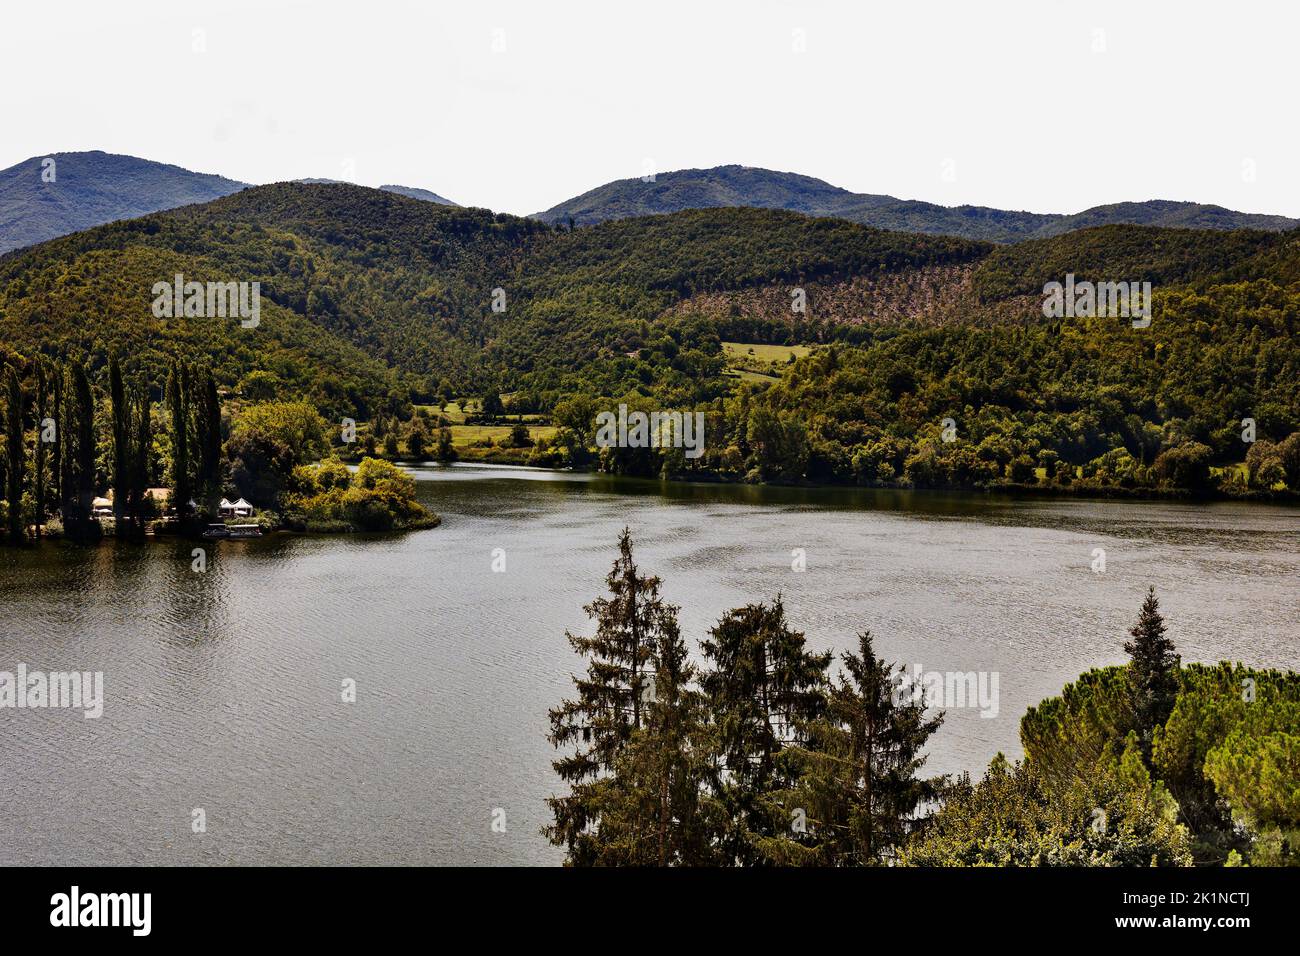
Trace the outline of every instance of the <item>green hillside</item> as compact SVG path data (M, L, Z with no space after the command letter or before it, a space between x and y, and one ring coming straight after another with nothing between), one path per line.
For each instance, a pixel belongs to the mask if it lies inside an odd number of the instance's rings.
M412 404L437 405L446 397L504 395L510 414L541 414L559 427L511 453L541 464L595 465L614 471L750 480L977 485L1004 483L1212 489L1217 468L1264 493L1300 475L1283 440L1300 428L1296 327L1300 314L1296 233L1110 226L1004 247L961 239L890 232L778 210L719 208L626 219L575 230L353 186L292 183L252 188L213 202L99 227L0 258L0 346L15 356L84 356L100 376L114 347L158 388L173 357L205 366L235 403L304 398L329 418L409 417ZM619 399L648 408L702 409L709 417L707 449L698 460L665 450L595 450L591 415ZM1071 272L1082 278L1154 282L1156 319L1149 330L1116 319L1043 319L1041 286ZM151 287L180 273L196 281L260 281L264 311L256 330L224 319L157 319L150 313ZM754 346L803 346L760 368L744 360ZM1255 419L1260 442L1252 448L1240 440L1241 418ZM955 423L955 441L940 438L945 418Z

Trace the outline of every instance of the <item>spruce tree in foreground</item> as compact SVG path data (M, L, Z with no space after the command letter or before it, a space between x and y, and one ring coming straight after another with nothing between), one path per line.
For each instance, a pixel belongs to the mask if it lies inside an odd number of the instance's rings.
M1132 640L1125 642L1124 649L1131 657L1128 667L1129 695L1137 731L1144 756L1150 759L1154 730L1166 722L1173 708L1178 692L1180 659L1171 640L1165 635L1166 629L1152 585L1142 606L1138 621L1130 631Z
M578 695L549 712L551 731L547 739L556 747L576 745L575 751L552 762L557 774L572 787L569 796L548 798L555 822L544 831L554 845L567 846L569 863L583 866L595 860L597 845L594 834L599 821L599 807L618 756L643 719L643 692L656 666L655 652L676 630L677 608L662 601L659 578L642 576L634 563L630 533L626 527L619 538L619 556L606 579L610 597L597 599L584 609L597 623L596 634L589 638L566 633L567 640L587 661L586 676L573 678Z
M808 724L807 743L790 749L801 778L789 798L805 811L812 838L811 847L786 839L763 846L774 862L796 862L840 866L874 865L889 862L915 827L918 808L938 798L945 780L917 776L926 759L922 752L928 739L943 723L942 711L928 718L923 700L900 700L895 666L876 657L869 631L858 637L858 653L843 653L839 682L830 689L825 716Z
M777 759L784 748L805 743L807 725L823 715L826 704L826 673L832 654L812 654L805 649L804 634L791 630L786 622L780 597L772 605L752 604L729 612L710 630L710 638L700 643L710 667L700 681L712 718L715 753L710 783L724 822L716 840L725 864L754 865L765 861L762 842L799 833L799 809L781 800L781 793L794 787L790 762Z
M695 674L675 621L666 622L653 655L657 663L653 677L643 688L643 726L634 732L615 761L613 777L599 796L599 821L592 843L592 864L634 866L696 866L717 863L711 840L714 829L704 791L708 756L704 728L706 720L701 693L690 685Z

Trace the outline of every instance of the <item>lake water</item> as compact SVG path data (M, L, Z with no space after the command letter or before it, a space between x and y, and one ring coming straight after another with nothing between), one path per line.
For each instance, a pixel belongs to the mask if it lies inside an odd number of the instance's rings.
M980 771L997 751L1019 754L1017 723L1024 710L1088 668L1123 660L1122 643L1150 583L1157 587L1170 632L1184 659L1300 669L1300 511L1256 505L1003 499L976 495L665 484L503 468L418 468L420 498L445 518L439 529L393 537L275 537L249 542L209 542L207 572L193 572L190 541L80 548L59 543L0 554L0 669L103 671L106 701L98 721L69 710L0 710L0 864L241 863L549 864L561 858L539 833L555 780L545 712L570 690L569 677L579 665L563 632L591 628L581 608L601 592L621 527L632 527L640 567L661 576L692 646L725 609L783 594L789 619L815 649L847 649L870 628L884 657L931 670L997 673L997 716L954 708L930 747L932 771ZM194 809L205 812L206 833L191 831ZM792 571L793 550L804 549L807 571ZM356 681L356 701L342 701L344 680ZM1106 572L1092 571L1096 548L1105 549ZM492 571L495 548L504 551L505 572ZM498 808L507 832L492 831Z

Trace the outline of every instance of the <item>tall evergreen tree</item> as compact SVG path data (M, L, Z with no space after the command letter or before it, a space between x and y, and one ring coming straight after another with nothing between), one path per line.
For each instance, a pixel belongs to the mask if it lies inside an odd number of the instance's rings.
M913 830L918 807L939 797L944 780L917 776L927 758L921 753L928 739L944 721L942 711L928 718L923 701L898 701L895 666L876 657L869 631L858 637L858 653L842 654L843 669L830 691L825 715L807 725L807 743L790 749L799 781L787 801L805 809L810 839L773 841L763 847L775 862L798 862L842 866L887 863Z
M171 471L172 501L178 515L183 517L186 513L186 507L193 494L190 482L191 467L189 445L189 386L187 370L178 362L173 364L166 386L167 405L170 414L172 447Z
M24 432L25 406L21 381L15 368L9 365L6 376L6 484L8 540L10 544L22 544L26 537L22 502L25 480L25 436Z
M65 374L63 367L56 363L51 367L51 397L52 401L51 416L53 424L54 441L52 442L50 471L52 500L56 507L61 506L62 500L63 446L62 436L63 420L62 416Z
M46 437L47 404L48 392L45 361L38 357L35 370L36 380L36 442L34 452L33 475L35 507L35 534L38 539L41 535L46 512L48 444Z
M197 484L206 501L209 513L215 513L217 500L221 493L221 462L222 448L220 400L215 381L211 373L205 370L199 374L195 383L195 433L197 437L199 462Z
M1130 631L1132 640L1125 642L1124 649L1131 659L1128 666L1129 694L1143 755L1149 760L1155 728L1165 724L1177 698L1180 661L1173 643L1166 635L1166 629L1152 585L1142 606L1137 623Z
M61 483L63 524L69 537L78 540L97 535L98 525L90 520L96 484L96 445L94 427L94 403L89 380L83 365L74 361L67 369L63 405L63 421L60 426L61 453L63 460Z
M125 535L130 503L130 478L132 454L130 444L131 409L126 395L119 359L116 353L110 358L109 371L109 385L111 408L111 427L113 446L113 467L112 474L115 532L119 535Z
M570 863L589 864L596 856L595 828L599 823L599 803L616 760L634 731L642 726L643 691L655 666L654 653L670 630L675 632L677 608L664 602L659 593L660 579L641 575L634 561L630 531L624 528L619 540L619 556L606 579L610 597L596 599L584 609L598 624L593 638L565 633L572 647L587 660L586 677L573 677L578 696L550 711L550 741L554 747L577 745L573 752L552 762L557 774L572 787L569 795L547 800L556 821L545 830L554 845L567 847Z
M826 671L832 655L807 652L803 634L790 629L785 621L783 604L779 596L772 605L753 604L727 612L700 646L710 667L701 677L701 686L712 716L715 753L710 784L725 821L717 839L725 862L751 865L763 862L760 842L790 834L794 808L785 806L773 795L794 785L787 762L777 760L784 747L804 743L807 724L823 715L826 703Z
M73 503L75 495L74 485L76 434L76 401L74 375L71 364L61 370L61 383L57 393L61 400L57 423L59 439L58 457L59 489L59 509L66 534L74 538L77 533L75 526L76 515Z
M703 794L708 755L702 694L691 686L694 670L674 619L661 629L654 655L657 664L652 681L645 684L643 726L634 732L614 763L614 776L599 798L599 824L593 840L595 865L681 866L714 864L718 858L710 843L714 830Z
M141 383L136 392L132 421L133 435L130 445L131 451L130 486L131 490L130 509L134 530L138 533L142 532L145 507L145 497L149 487L150 468L152 447L152 429L150 396L147 384Z

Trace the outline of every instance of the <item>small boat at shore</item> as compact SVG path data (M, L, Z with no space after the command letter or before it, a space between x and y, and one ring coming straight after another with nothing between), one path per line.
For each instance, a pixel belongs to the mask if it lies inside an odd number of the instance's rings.
M244 539L259 538L263 536L262 528L255 522L234 524L218 523L209 524L200 536L207 539Z

